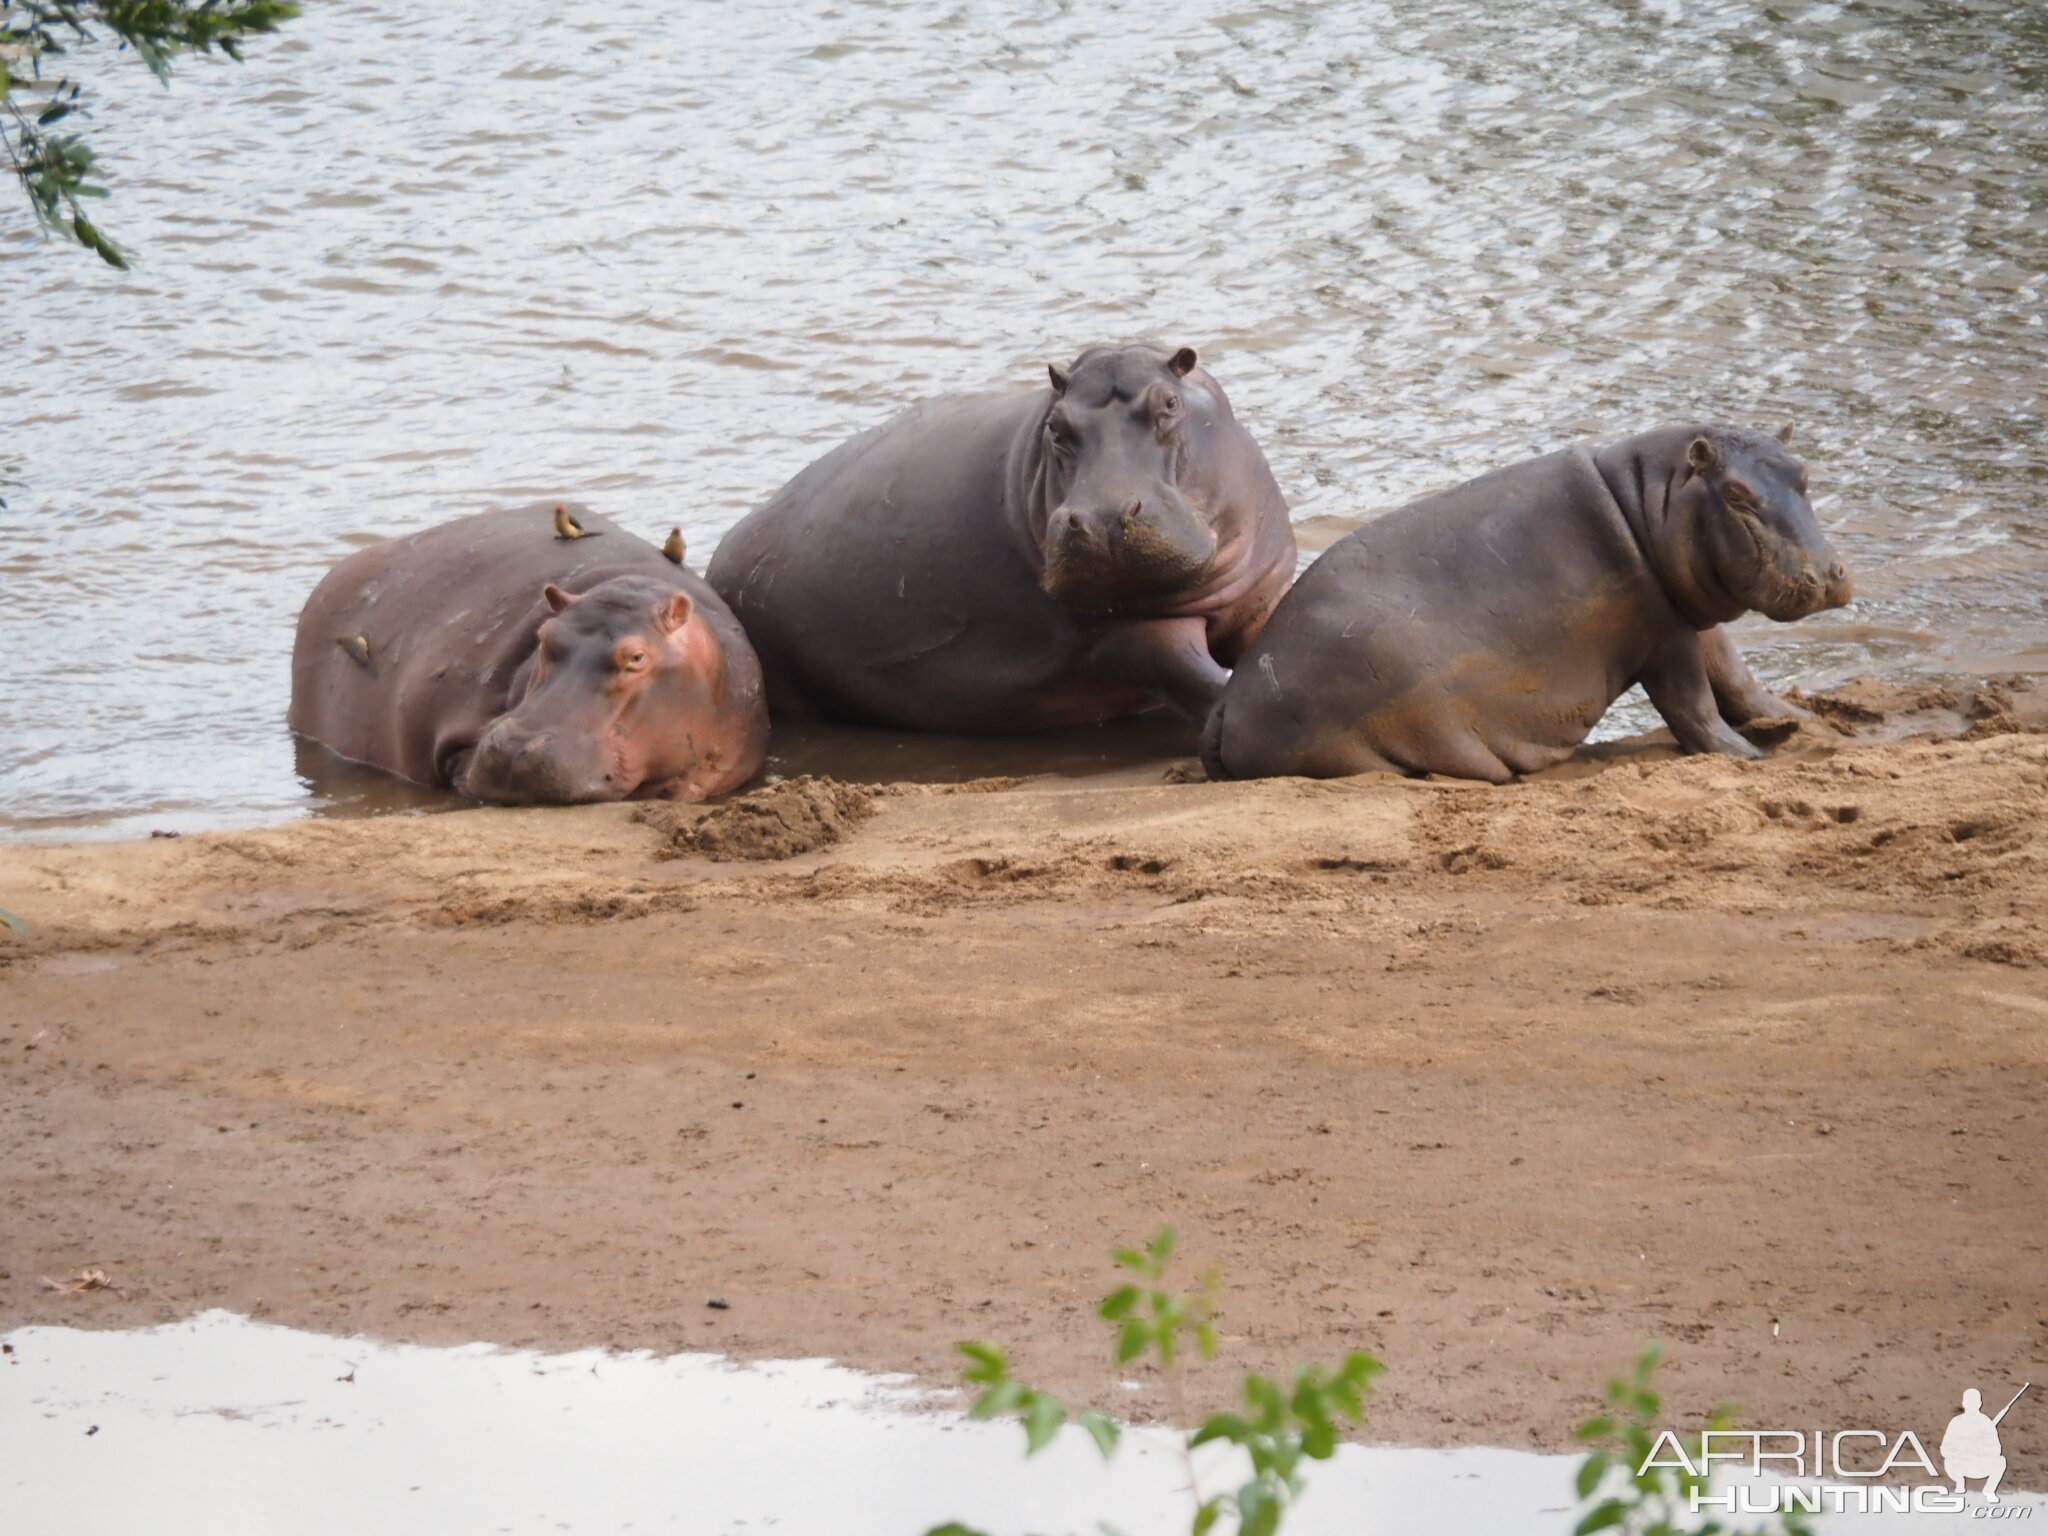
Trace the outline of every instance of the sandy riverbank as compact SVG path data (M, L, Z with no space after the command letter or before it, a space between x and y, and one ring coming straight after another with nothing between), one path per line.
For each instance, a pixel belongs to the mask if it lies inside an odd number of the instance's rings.
M119 844L0 847L0 902L32 929L0 938L0 1322L133 1326L219 1305L313 1328L395 1337L823 1356L950 1379L955 1338L1004 1339L1028 1373L1079 1398L1156 1410L1157 1396L1119 1392L1090 1304L1111 1285L1106 1250L1167 1220L1225 1279L1228 1364L1273 1367L1363 1344L1389 1362L1372 1433L1405 1442L1562 1446L1606 1374L1651 1336L1667 1341L1675 1408L1734 1398L1754 1423L1941 1425L1961 1384L2048 1377L2048 740L2034 698L1962 697L1915 717L1967 735L1897 742L1899 696L1852 686L1828 715L1862 739L1813 728L1758 765L1640 750L1504 789L1392 780L1178 784L1176 764L1088 779L778 794L785 814L596 808L393 817ZM2014 1416L2005 1440L2018 1486L2048 1480L2048 1415ZM758 850L811 816L843 839L778 861L707 857ZM40 1281L99 1264L127 1294L54 1295Z

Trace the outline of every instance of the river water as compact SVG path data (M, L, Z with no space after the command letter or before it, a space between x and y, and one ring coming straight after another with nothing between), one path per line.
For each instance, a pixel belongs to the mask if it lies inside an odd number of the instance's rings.
M1765 677L1821 685L1850 675L2048 668L2048 458L2042 394L2048 359L2048 9L1993 0L1545 0L1348 0L1099 7L1062 0L695 0L480 0L429 6L318 0L243 66L191 61L165 92L131 59L107 58L94 134L117 189L101 221L139 256L130 275L27 232L26 210L2 202L0 495L0 836L66 836L279 819L321 806L283 726L293 617L324 567L360 544L513 498L573 494L656 538L679 522L700 565L723 529L829 445L932 392L1039 378L1043 362L1108 338L1194 344L1231 392L1301 518L1355 520L1515 458L1684 418L1797 425L1823 514L1859 577L1851 610L1742 636Z

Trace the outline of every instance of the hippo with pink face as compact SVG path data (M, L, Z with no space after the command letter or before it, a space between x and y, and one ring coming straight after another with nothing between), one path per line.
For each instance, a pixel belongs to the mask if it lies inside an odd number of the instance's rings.
M1169 704L1199 723L1292 577L1297 554L1285 503L1262 453L1192 349L1092 348L1035 390L951 396L923 404L825 454L726 535L706 572L758 647L774 709L882 726L952 733L1005 734L1092 723Z
M548 502L476 515L363 549L331 569L299 617L289 726L347 759L482 800L514 804L573 803L643 798L696 801L734 790L754 775L763 761L769 722L757 659L737 621L711 587L653 545L579 507Z

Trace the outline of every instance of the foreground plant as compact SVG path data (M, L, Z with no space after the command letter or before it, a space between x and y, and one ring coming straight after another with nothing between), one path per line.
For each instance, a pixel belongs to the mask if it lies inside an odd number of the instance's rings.
M1384 1367L1369 1354L1353 1351L1335 1369L1299 1366L1285 1385L1253 1373L1241 1383L1242 1411L1214 1414L1180 1441L1192 1503L1190 1536L1274 1536L1304 1489L1304 1463L1334 1456L1341 1423L1363 1424L1366 1398ZM1576 1536L1612 1531L1621 1536L1813 1536L1809 1525L1791 1513L1744 1531L1693 1513L1693 1494L1706 1492L1707 1479L1686 1469L1700 1464L1701 1436L1682 1439L1685 1466L1673 1467L1654 1457L1662 1402L1651 1383L1662 1351L1653 1343L1641 1352L1630 1375L1607 1383L1608 1411L1581 1424L1576 1437L1594 1447L1576 1470L1576 1491L1584 1510ZM1192 1292L1177 1295L1166 1285L1176 1234L1166 1226L1144 1248L1116 1249L1115 1262L1136 1277L1106 1296L1097 1312L1116 1329L1115 1357L1120 1367L1153 1359L1166 1380L1175 1418L1186 1423L1183 1368L1190 1351L1207 1361L1215 1355L1218 1284L1210 1269ZM1027 1458L1045 1449L1071 1417L1058 1398L1014 1378L1003 1349L983 1340L956 1346L968 1362L961 1379L977 1392L968 1416L979 1421L1014 1414L1025 1429ZM1237 1487L1203 1497L1192 1457L1195 1449L1213 1442L1237 1446L1249 1460L1252 1476ZM1121 1425L1092 1408L1071 1416L1108 1462L1121 1444ZM952 1521L930 1529L925 1536L984 1536L972 1527ZM1703 1431L1725 1431L1734 1427L1729 1409L1716 1408ZM1120 1534L1104 1523L1104 1536Z
M1586 1510L1575 1529L1578 1536L1609 1530L1624 1536L1739 1536L1735 1528L1694 1513L1694 1494L1707 1492L1708 1477L1679 1467L1651 1463L1662 1399L1650 1385L1662 1350L1653 1342L1640 1353L1629 1377L1610 1379L1606 1389L1609 1410L1583 1423L1576 1436L1595 1447L1578 1468L1575 1491ZM1810 1527L1793 1514L1752 1529L1742 1536L1811 1536ZM1731 1410L1719 1406L1709 1414L1704 1431L1721 1432L1734 1428ZM1688 1466L1703 1466L1700 1435L1680 1439Z
M220 53L239 61L241 43L252 35L269 32L299 12L291 0L0 0L0 151L27 194L36 217L46 230L84 246L118 269L128 267L127 257L83 212L80 200L105 197L95 153L80 135L56 129L65 120L84 113L83 85L64 67L46 69L46 63L62 59L103 32L133 51L159 80L167 84L173 58L182 53Z
M1353 1351L1337 1367L1299 1366L1285 1384L1252 1373L1243 1379L1240 1411L1214 1414L1181 1441L1192 1503L1190 1536L1273 1536L1303 1490L1305 1462L1330 1459L1338 1444L1339 1422L1362 1423L1372 1382L1384 1367L1369 1354ZM1105 1297L1098 1314L1116 1327L1116 1361L1121 1367L1154 1359L1167 1381L1176 1417L1185 1421L1182 1369L1190 1350L1206 1361L1215 1355L1214 1317L1219 1289L1211 1270L1191 1293L1175 1294L1165 1283L1175 1244L1174 1230L1167 1226L1144 1247L1116 1250L1116 1263L1137 1277ZM1027 1457L1049 1444L1070 1415L1061 1401L1012 1377L1003 1350L985 1341L968 1341L957 1347L968 1360L962 1381L979 1390L968 1416L980 1420L1013 1413L1024 1423ZM1233 1490L1202 1496L1192 1457L1198 1447L1218 1443L1236 1446L1248 1456L1252 1475ZM1107 1462L1120 1445L1120 1426L1105 1414L1089 1409L1075 1417ZM926 1536L982 1536L968 1526L952 1522L932 1529Z

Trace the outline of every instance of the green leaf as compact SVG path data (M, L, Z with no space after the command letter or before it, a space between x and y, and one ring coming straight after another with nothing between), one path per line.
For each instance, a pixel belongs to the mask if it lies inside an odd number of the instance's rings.
M968 1418L976 1420L986 1420L1018 1407L1030 1393L1022 1383L1007 1379L990 1386L969 1409Z
M102 234L81 214L74 214L72 221L72 232L79 242L101 257L104 262L118 269L127 270L130 265L124 253ZM103 189L88 189L80 188L80 192L104 195Z
M1197 1511L1191 1526L1191 1536L1205 1536L1223 1515L1222 1496L1217 1495L1204 1502Z
M961 1523L949 1521L945 1524L933 1527L926 1532L924 1536L985 1536L982 1532Z
M1581 1502L1588 1499L1603 1479L1611 1464L1611 1459L1603 1453L1595 1453L1586 1457L1579 1467L1575 1480L1576 1495Z
M1105 1298L1098 1309L1100 1316L1106 1320L1119 1321L1130 1315L1141 1299L1141 1291L1136 1285L1125 1285Z
M1117 1363L1121 1365L1129 1363L1145 1353L1151 1341L1152 1333L1150 1326L1141 1319L1129 1318L1121 1325L1117 1349Z
M984 1374L977 1374L973 1370L963 1373L967 1380L993 1380L1007 1374L1006 1355L1002 1349L986 1341L970 1340L955 1344L956 1352L975 1362Z
M1055 1399L1045 1394L1035 1394L1024 1414L1023 1420L1027 1438L1027 1456L1035 1455L1051 1441L1066 1418L1065 1408Z
M1130 1248L1113 1249L1113 1259L1120 1266L1142 1272L1146 1267L1146 1259L1142 1251Z
M1263 1480L1255 1480L1244 1485L1238 1491L1239 1536L1270 1536L1277 1529L1282 1510L1279 1503Z
M1120 1427L1116 1422L1098 1411L1088 1410L1079 1415L1078 1423L1092 1438L1105 1461L1112 1459L1119 1444Z
M1345 1358L1342 1369L1343 1377L1362 1390L1369 1390L1374 1379L1385 1373L1386 1366L1374 1356L1364 1351L1351 1351Z
M1305 1431L1301 1441L1303 1453L1313 1460L1327 1460L1333 1455L1338 1442L1335 1427L1325 1421L1312 1426Z
M1156 1271L1162 1271L1170 1260L1176 1244L1176 1231L1170 1224L1160 1228L1149 1245L1149 1254Z
M26 935L29 931L28 925L19 916L0 908L0 923Z
M1574 1536L1587 1536L1591 1533L1610 1528L1621 1523L1626 1515L1626 1508L1620 1499L1609 1499L1583 1518L1574 1529Z
M1226 1413L1220 1413L1209 1417L1188 1442L1191 1449L1218 1440L1240 1443L1250 1434L1249 1425L1240 1415Z
M1633 1369L1634 1384L1640 1387L1647 1386L1661 1358L1661 1344L1653 1340L1646 1345L1639 1355Z
M1616 1422L1610 1417L1603 1415L1588 1420L1581 1424L1575 1432L1576 1438L1587 1441L1604 1440L1612 1437L1616 1432Z
M1243 1382L1243 1393L1246 1400L1263 1418L1277 1422L1284 1412L1285 1399L1279 1387L1269 1379L1256 1375L1248 1375Z

